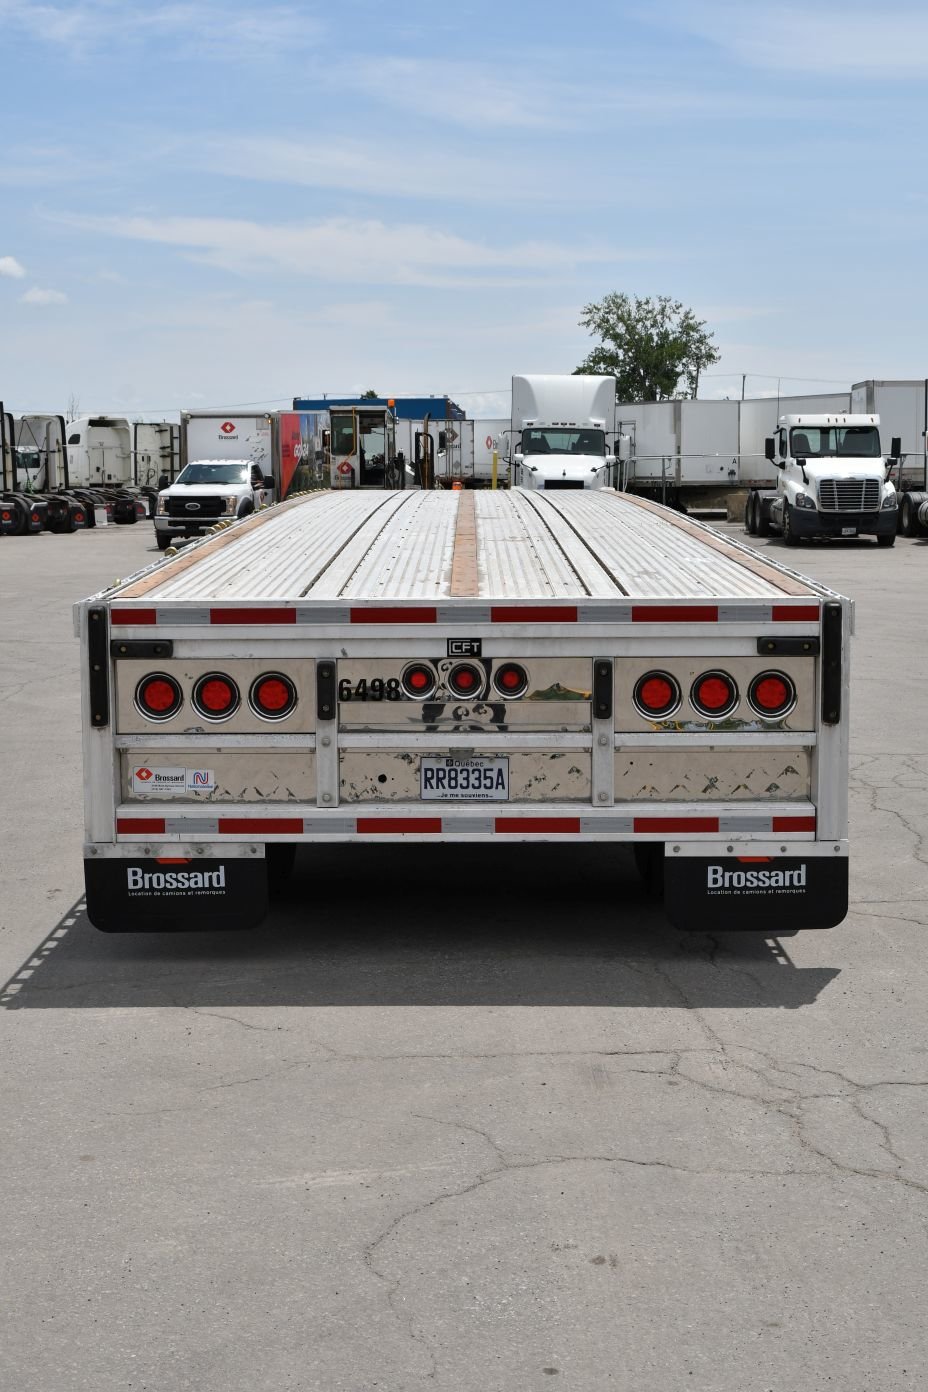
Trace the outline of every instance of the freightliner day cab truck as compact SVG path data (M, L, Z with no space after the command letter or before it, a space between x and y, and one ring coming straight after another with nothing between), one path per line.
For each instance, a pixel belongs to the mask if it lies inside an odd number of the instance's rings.
M610 471L614 463L616 380L610 376L562 375L513 376L510 437L512 477L516 485L536 491L603 488L610 480Z
M370 842L408 843L416 857L432 842L481 843L490 857L517 842L629 845L673 922L686 930L751 930L771 936L836 925L847 912L848 600L659 505L607 489L474 491L351 488L300 495L235 523L75 606L81 644L86 816L84 857L89 918L106 932L253 928L267 913L268 870L299 846Z
M888 458L881 453L878 415L827 414L781 415L776 434L766 439L766 457L779 471L776 490L751 490L745 512L745 528L751 535L766 535L776 529L788 546L794 546L809 538L874 536L881 547L894 546L897 529L897 493L889 476L901 453L900 441L894 438Z

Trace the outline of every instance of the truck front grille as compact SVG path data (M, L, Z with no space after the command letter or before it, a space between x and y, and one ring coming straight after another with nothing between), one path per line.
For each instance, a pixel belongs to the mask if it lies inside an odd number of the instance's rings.
M819 481L819 496L821 511L856 513L879 510L881 501L881 485L879 479L871 479L849 478L845 479L824 479Z
M218 496L193 496L173 497L168 498L168 516L177 519L183 519L194 522L202 518L215 518L223 515L225 510L224 499ZM196 507L189 507L190 504L196 504Z

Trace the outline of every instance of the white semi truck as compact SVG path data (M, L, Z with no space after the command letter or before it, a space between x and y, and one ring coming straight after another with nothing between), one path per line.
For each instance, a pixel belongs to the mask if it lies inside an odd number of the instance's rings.
M614 464L616 382L614 377L575 375L512 376L511 432L509 438L513 484L535 490L595 489L608 485Z
M776 434L766 438L766 457L778 472L776 490L752 490L746 503L745 528L751 535L767 535L772 529L780 533L786 546L795 546L807 539L873 535L881 548L894 546L897 530L897 491L889 476L900 455L899 440L893 439L890 456L882 455L878 415L838 414L793 414L780 416Z
M86 888L89 919L104 931L253 928L267 912L269 877L299 846L388 842L407 846L411 873L433 843L481 844L489 858L520 842L629 846L674 924L692 930L748 930L776 936L839 924L847 910L848 668L851 602L658 504L605 489L474 491L357 487L299 495L221 530L75 606L82 672Z

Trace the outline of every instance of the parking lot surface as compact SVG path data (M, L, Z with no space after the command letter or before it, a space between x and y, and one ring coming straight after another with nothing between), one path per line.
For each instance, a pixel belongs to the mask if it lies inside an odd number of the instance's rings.
M644 897L629 858L606 847L344 847L306 852L267 924L255 934L115 937L97 933L82 914L78 655L69 604L157 557L149 524L66 535L0 539L0 742L4 830L0 938L4 1217L0 1343L7 1384L18 1392L300 1390L308 1392L528 1392L532 1389L647 1392L895 1392L925 1381L924 1272L928 1263L928 1044L926 1040L928 831L924 614L928 542L900 540L890 552L863 540L785 550L775 537L753 544L857 599L852 688L852 913L839 929L779 940L678 934Z

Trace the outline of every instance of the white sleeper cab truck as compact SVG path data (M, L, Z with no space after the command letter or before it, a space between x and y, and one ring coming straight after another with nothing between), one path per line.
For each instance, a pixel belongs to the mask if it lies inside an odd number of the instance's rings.
M616 456L610 451L614 446L616 383L614 377L574 375L513 376L510 443L513 482L520 487L545 491L601 488L609 483Z
M391 842L420 857L433 842L480 843L489 857L517 843L603 843L630 848L673 922L684 930L748 930L775 936L838 924L847 908L848 666L850 602L659 504L613 491L355 489L302 494L235 523L75 606L81 645L86 824L84 856L89 917L106 932L252 927L266 914L269 872L306 844Z
M158 493L154 521L156 540L159 549L165 550L175 541L202 534L219 521L246 517L273 499L273 479L264 475L260 464L250 459L195 460L185 466L172 484Z
M824 414L781 415L775 435L766 439L766 457L778 470L776 490L752 490L747 499L744 526L751 535L768 535L772 530L780 533L786 546L795 546L808 538L874 536L881 547L894 546L897 529L897 494L889 474L901 456L900 440L893 438L890 457L882 456L878 415Z

